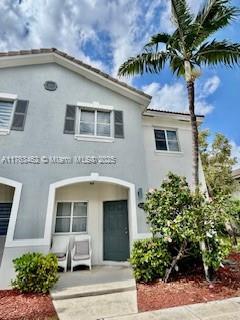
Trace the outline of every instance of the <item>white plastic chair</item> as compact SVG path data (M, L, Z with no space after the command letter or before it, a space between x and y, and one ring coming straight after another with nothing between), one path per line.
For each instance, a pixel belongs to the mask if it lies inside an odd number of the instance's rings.
M71 271L72 273L75 266L84 265L89 267L89 270L91 270L91 258L92 254L91 243L91 239L90 235L77 235L79 236L75 236L74 241L73 248L71 251Z
M58 262L58 266L62 268L63 268L64 272L68 271L67 270L67 268L69 249L69 237L67 236L53 236L52 246L50 251L57 256Z

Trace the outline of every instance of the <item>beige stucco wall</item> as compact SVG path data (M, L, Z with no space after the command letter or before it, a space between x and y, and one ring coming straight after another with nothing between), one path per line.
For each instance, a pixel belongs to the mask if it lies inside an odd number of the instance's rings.
M64 187L59 188L56 192L56 202L67 201L88 201L88 211L87 232L91 235L93 256L92 257L93 264L99 264L103 263L103 202L105 201L120 200L124 200L128 199L128 191L126 188L116 185L108 183L93 183L95 184L85 183L81 183ZM54 233L56 210L56 205L55 207L53 229ZM71 244L72 246L72 240L73 236L71 236Z
M144 117L143 120L145 155L146 159L149 188L156 188L160 186L163 180L170 171L178 175L186 177L189 184L192 185L193 180L192 175L192 163L193 159L192 154L192 139L190 122L172 117L162 116L156 117ZM180 152L156 151L154 131L155 128L166 129L173 129L177 131L177 134L180 148ZM206 185L201 162L200 163L200 182L204 191L206 191Z
M13 198L14 192L14 188L3 184L0 184L0 202L11 202Z

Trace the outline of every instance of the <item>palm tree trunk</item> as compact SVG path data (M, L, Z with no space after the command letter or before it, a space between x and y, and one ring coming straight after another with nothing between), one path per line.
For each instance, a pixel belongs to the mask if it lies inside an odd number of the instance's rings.
M189 103L189 109L191 120L192 135L193 155L193 182L195 189L198 188L199 184L199 151L198 132L197 121L195 113L195 103L194 105L195 98L194 81L191 80L187 82L188 97Z
M189 104L189 108L191 123L192 134L193 156L193 183L195 191L197 191L199 187L199 147L198 130L197 121L195 113L195 94L194 81L192 80L188 80L187 83L188 96ZM200 241L199 245L202 253L204 270L206 279L209 283L211 281L211 277L209 268L205 262L204 257L207 251L206 245L205 241Z

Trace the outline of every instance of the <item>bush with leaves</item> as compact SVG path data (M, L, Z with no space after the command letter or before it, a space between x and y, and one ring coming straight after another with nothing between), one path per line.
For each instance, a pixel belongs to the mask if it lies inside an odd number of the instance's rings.
M167 179L163 181L161 187L148 193L144 205L144 209L147 213L147 220L150 225L153 235L160 234L164 241L168 243L171 250L175 253L173 257L172 262L165 275L165 281L167 281L171 273L177 265L178 261L190 253L193 246L200 244L199 255L202 255L202 260L208 267L217 269L228 252L227 248L220 240L219 235L221 226L229 219L229 210L230 202L227 202L225 198L221 197L215 198L213 202L209 200L198 190L195 194L191 191L185 177L180 177L169 172Z
M138 240L134 243L132 252L131 253L130 262L133 268L134 276L137 281L151 282L158 278L163 278L169 265L171 260L171 256L169 252L167 243L161 238L150 238L148 239Z
M22 292L47 293L59 279L57 274L58 268L58 264L56 256L52 254L43 255L42 253L34 253L27 253L18 258L14 259L13 262L15 269L16 273L16 277L14 281L12 281L12 287Z

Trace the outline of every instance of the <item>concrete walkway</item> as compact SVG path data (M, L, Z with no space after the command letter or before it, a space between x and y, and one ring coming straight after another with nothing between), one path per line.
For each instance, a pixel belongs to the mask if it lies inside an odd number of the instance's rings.
M131 267L94 267L92 271L78 271L71 273L69 272L61 275L60 280L55 288L51 293L54 305L58 314L60 320L155 320L240 320L240 297L206 303L196 304L172 308L149 312L138 313L137 306L137 300L135 280L133 279Z
M116 267L103 266L99 267L95 267L90 271L86 270L64 273L66 274L61 274L59 282L51 293L54 305L60 320L95 320L101 318L125 315L128 314L137 314L136 284L130 267Z
M110 320L240 320L240 297L224 300L190 305L179 307L172 308L149 312L135 314L123 316L112 317L104 318Z

